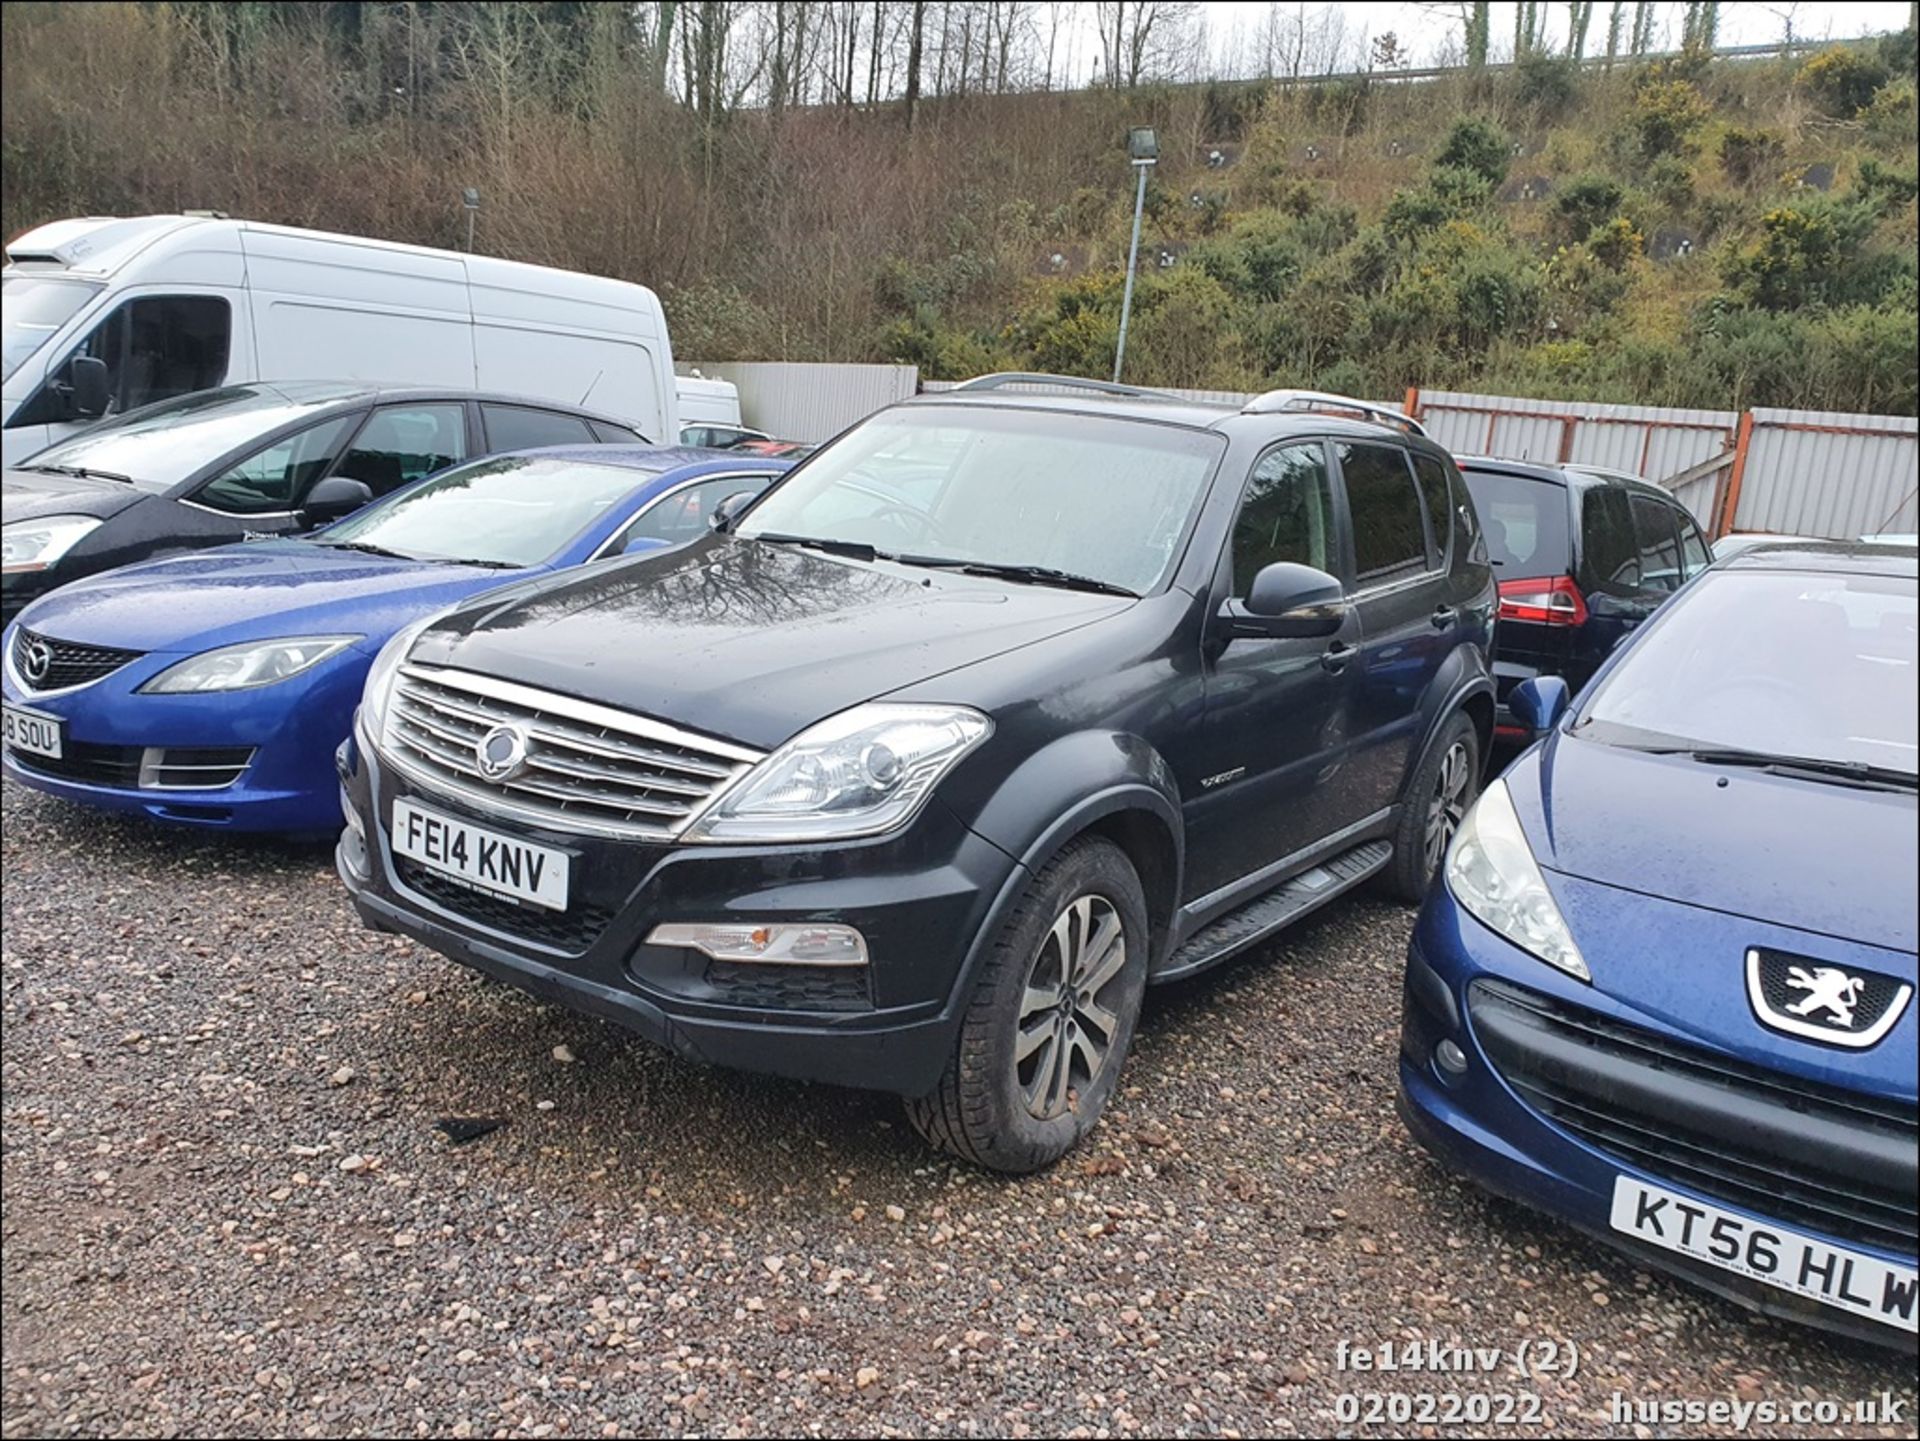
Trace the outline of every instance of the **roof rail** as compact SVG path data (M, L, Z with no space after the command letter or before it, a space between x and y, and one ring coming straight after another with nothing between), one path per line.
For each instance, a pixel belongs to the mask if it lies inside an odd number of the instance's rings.
M1269 414L1291 412L1354 412L1369 420L1407 430L1411 433L1425 437L1428 433L1419 421L1400 411L1355 398L1319 391L1292 389L1276 389L1255 397L1242 408L1242 414Z
M954 391L991 391L1019 384L1040 385L1086 390L1109 395L1133 398L1179 399L1165 392L1086 378L1027 372L1000 372L975 377L954 386Z

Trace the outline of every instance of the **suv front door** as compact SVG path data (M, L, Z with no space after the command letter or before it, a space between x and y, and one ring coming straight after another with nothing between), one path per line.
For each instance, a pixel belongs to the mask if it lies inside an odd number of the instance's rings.
M1186 888L1189 899L1204 898L1311 846L1357 818L1347 777L1349 718L1355 671L1338 658L1359 639L1354 617L1336 637L1285 639L1230 637L1220 611L1229 598L1244 599L1255 574L1266 565L1289 560L1343 576L1345 550L1325 442L1314 440L1280 445L1260 456L1247 480L1226 557L1217 576L1204 650L1206 697L1199 774L1182 778L1188 838Z

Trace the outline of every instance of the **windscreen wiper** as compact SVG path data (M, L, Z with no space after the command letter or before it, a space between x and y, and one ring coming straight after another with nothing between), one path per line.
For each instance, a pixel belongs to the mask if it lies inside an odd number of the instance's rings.
M315 543L335 548L387 558L416 561L420 558L366 542L349 541L345 542L320 540Z
M1920 790L1920 775L1867 762L1809 757L1732 748L1683 750L1692 759L1707 764L1758 769L1771 773L1887 789Z
M1138 593L1112 582L1055 568L1036 565L992 562L949 557L903 555L887 557L905 565L953 570L962 573L1138 599Z
M776 533L760 533L748 538L765 543L792 545L868 561L893 558L877 550L869 543Z
M86 479L98 479L122 483L131 483L131 478L123 474L90 469L83 466L61 465L23 465L16 468L46 473L52 473Z

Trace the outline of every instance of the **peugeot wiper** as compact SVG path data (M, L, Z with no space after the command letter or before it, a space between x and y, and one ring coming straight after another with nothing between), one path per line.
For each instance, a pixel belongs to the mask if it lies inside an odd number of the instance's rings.
M131 483L131 478L123 474L90 469L84 466L62 465L24 465L17 468L39 472L59 474L77 478L105 480L122 483Z
M1028 564L999 563L950 557L904 555L891 558L904 565L953 570L962 573L1076 590L1138 598L1138 593L1112 582L1055 568Z
M335 548L387 558L415 561L421 558L366 542L352 541L343 542L322 540L315 543Z
M1868 762L1809 757L1732 748L1686 749L1683 753L1697 761L1707 764L1758 769L1772 773L1872 787L1905 790L1920 790L1920 777L1914 773Z
M749 538L765 543L792 545L868 561L889 558L868 543L776 533L760 533Z

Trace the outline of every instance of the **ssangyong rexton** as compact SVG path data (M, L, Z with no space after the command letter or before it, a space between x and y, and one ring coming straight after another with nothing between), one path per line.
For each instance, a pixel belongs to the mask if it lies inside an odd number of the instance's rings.
M1454 464L1406 418L1342 398L1276 391L1237 411L1085 382L1000 376L883 410L827 446L751 503L722 502L711 535L684 548L493 593L400 633L373 665L353 738L340 753L347 823L337 860L363 918L562 1004L618 1021L694 1059L900 1093L929 1141L984 1166L1020 1172L1051 1164L1091 1128L1114 1089L1148 982L1187 975L1236 953L1372 875L1409 900L1424 892L1474 791L1494 716L1487 646L1497 597L1470 500Z

